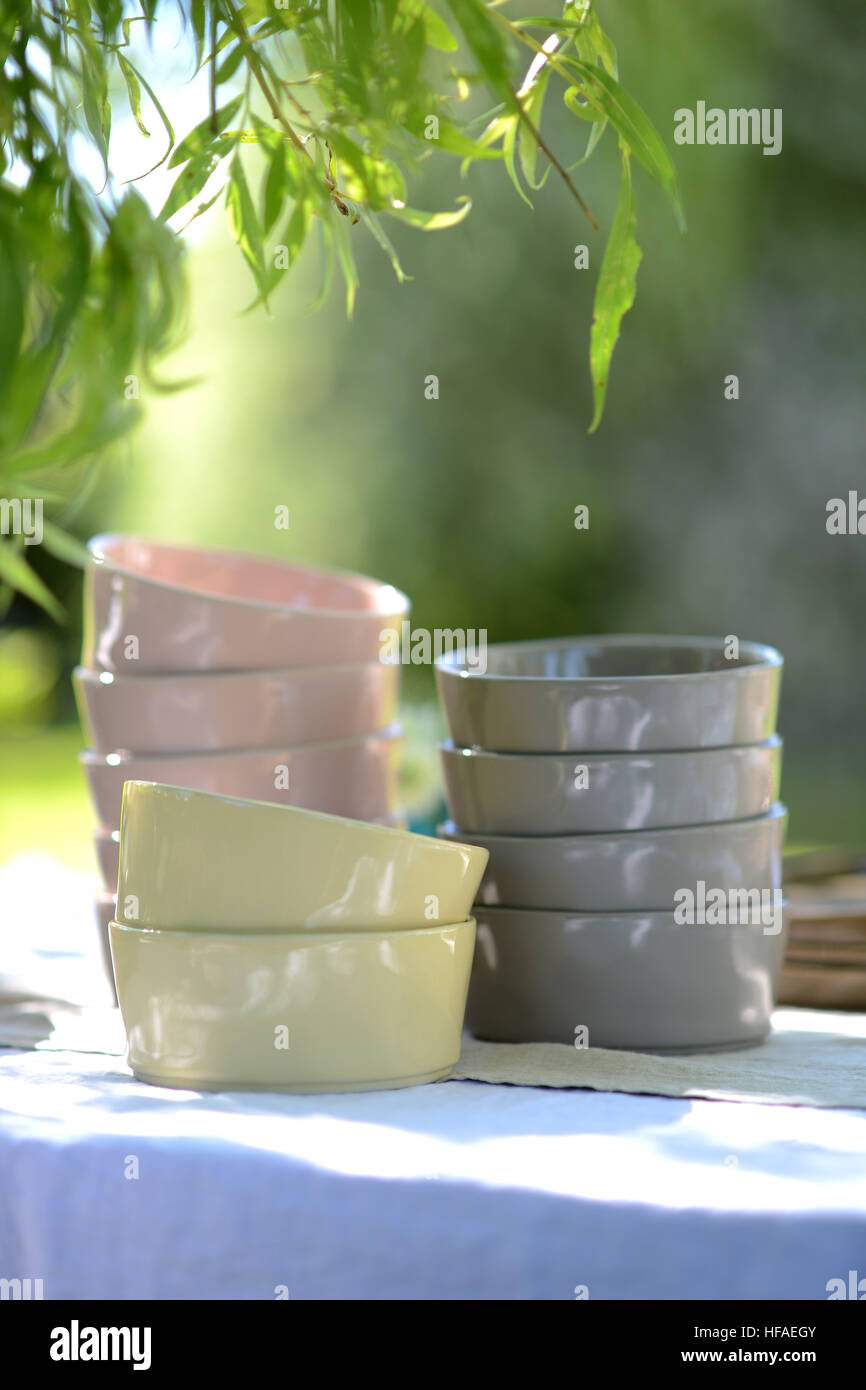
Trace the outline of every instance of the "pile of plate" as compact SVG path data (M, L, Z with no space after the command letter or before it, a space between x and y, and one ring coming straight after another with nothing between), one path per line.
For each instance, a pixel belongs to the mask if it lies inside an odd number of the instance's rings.
M556 1041L582 1045L653 1050L732 1046L758 1041L768 1030L775 981L784 945L784 921L779 909L785 810L778 803L782 745L774 733L783 659L772 648L722 640L623 636L489 647L484 672L458 652L437 663L437 681L451 740L441 751L450 821L439 833L483 846L491 855L476 910L478 937L468 1010L469 1025L478 1036L501 1041Z
M126 779L152 780L368 820L397 821L399 730L395 725L400 667L379 660L385 635L408 614L408 599L392 587L361 576L312 569L244 555L155 543L127 536L107 536L89 542L92 562L86 575L83 656L73 682L89 748L81 755L96 814L95 844L105 891L98 905L103 930L112 916L117 879L121 794Z
M779 1002L803 1007L862 1011L866 1006L866 853L862 850L820 850L786 857L785 867L785 889L789 904L789 938L778 989Z
M475 934L469 911L488 858L483 850L389 828L275 805L132 781L124 787L116 922L109 926L117 992L127 1036L129 1063L138 1079L165 1086L333 1091L380 1089L425 1083L445 1077L458 1058Z

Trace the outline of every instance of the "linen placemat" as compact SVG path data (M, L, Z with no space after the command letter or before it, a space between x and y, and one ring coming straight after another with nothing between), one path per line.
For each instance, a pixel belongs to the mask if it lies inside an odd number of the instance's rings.
M795 1105L866 1109L866 1014L842 1014L803 1009L778 1009L773 1017L773 1031L765 1043L735 1051L666 1056L593 1048L579 1049L563 1044L500 1044L465 1038L461 1057L453 1073L455 1079L514 1085L588 1089L673 1097Z

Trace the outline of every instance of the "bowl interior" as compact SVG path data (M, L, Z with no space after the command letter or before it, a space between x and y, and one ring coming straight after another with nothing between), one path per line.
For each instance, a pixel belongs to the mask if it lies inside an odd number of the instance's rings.
M693 675L761 665L779 665L777 654L770 649L749 643L741 643L737 660L726 657L724 640L658 637L619 636L606 638L566 639L554 642L494 645L487 649L487 676L545 679L630 678ZM457 653L441 662L444 669L461 670L461 654Z

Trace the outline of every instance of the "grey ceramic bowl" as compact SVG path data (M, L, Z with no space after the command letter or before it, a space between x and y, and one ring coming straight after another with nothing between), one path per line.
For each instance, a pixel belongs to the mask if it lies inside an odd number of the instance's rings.
M746 820L680 828L567 836L501 836L472 833L449 822L438 831L442 837L486 847L490 857L477 900L479 904L590 913L674 910L677 890L695 889L701 880L707 889L781 889L783 839L788 811L778 803L767 815Z
M767 813L779 795L782 741L776 735L764 744L668 753L588 755L574 754L501 754L446 745L440 747L449 816L466 831L499 834L566 834L673 827L743 819Z
M507 909L478 908L475 952L466 1021L475 1036L502 1042L555 1042L576 1045L576 1029L586 1027L588 1046L653 1051L675 1051L741 1046L761 1041L769 1029L775 981L784 950L785 929L773 937L754 926L682 926L666 913L599 916Z
M781 655L769 647L741 641L737 661L725 659L723 639L655 636L606 636L489 646L485 674L468 668L458 652L437 661L436 678L452 742L504 752L609 752L643 750L679 750L765 742L775 730L782 666Z

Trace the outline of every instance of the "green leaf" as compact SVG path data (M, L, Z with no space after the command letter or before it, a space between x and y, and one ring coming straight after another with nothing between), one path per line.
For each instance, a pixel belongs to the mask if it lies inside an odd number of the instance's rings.
M307 309L307 313L315 313L327 299L333 276L334 259L333 236L330 220L323 218L318 218L320 257L320 284L318 293Z
M289 265L293 264L304 245L311 221L311 207L304 199L299 199L294 206L285 231L283 241L287 248Z
M200 66L206 35L206 16L204 0L191 0L190 9L190 16L196 43L196 70Z
M150 133L143 123L141 112L141 86L135 71L122 54L118 53L118 61L121 72L125 79L130 109L140 131L146 138L150 138Z
M217 86L229 81L239 67L246 54L247 46L240 42L229 53L227 57L216 71L215 81Z
M30 568L16 543L0 539L0 581L9 586L12 590L20 592L43 609L58 622L64 621L65 616L63 608L36 573Z
M88 131L97 147L101 156L106 175L108 175L108 146L110 130L111 109L107 97L104 73L95 67L84 43L76 33L75 38L81 53L82 106Z
M495 116L482 133L479 143L484 147L502 140L502 153L509 178L520 197L531 209L533 205L523 188L517 175L515 158L520 115L516 112Z
M174 182L167 199L159 214L160 221L165 222L188 203L202 191L216 168L219 161L216 155L206 153L190 160Z
M408 208L392 207L386 210L388 214L416 228L428 231L440 230L454 226L461 222L470 212L472 204L468 197L462 196L457 201L463 205L455 212L442 212L434 213Z
M538 145L532 130L526 122L521 119L518 130L518 152L521 170L528 186L536 190L541 187L541 182L536 179ZM529 91L523 98L523 109L536 129L540 128L543 106L551 71L550 66L545 66L536 77Z
M579 89L575 87L570 87L563 93L563 100L568 109L581 119L592 122L592 127L583 156L569 166L569 172L583 164L590 158L609 124L607 118L599 118L597 110L580 99Z
M207 212L218 200L226 189L224 183L212 197L199 204L193 214L182 227L178 229L179 236L198 218Z
M78 539L52 522L43 521L43 543L46 550L57 558L69 564L84 568L89 563L90 557L88 550Z
M264 196L264 212L263 225L265 233L269 232L275 224L282 209L286 188L286 161L284 144L280 141L272 151L265 183Z
M338 260L342 271L346 287L346 312L348 317L352 317L359 280L350 238L348 219L335 209L331 218L334 234L334 242Z
M240 158L237 154L232 161L226 204L231 232L246 259L261 291L264 281L264 254L261 229Z
M593 124L584 154L577 164L583 164L590 158L607 128L608 123L606 119L597 121Z
M362 214L362 220L388 258L399 283L403 283L410 278L403 269L397 252L381 223L377 215L365 210Z
M220 108L216 113L214 122L216 129L212 129L210 115L198 124L181 142L175 150L169 162L169 167L174 167L203 152L214 142L215 136L220 135L228 126L241 105L242 97L237 97Z
M11 254L4 227L3 232L4 255L0 263L0 399L18 361L22 335L24 330L24 297L22 281L26 274L26 268L19 246L15 248L17 254Z
M458 48L458 42L443 20L430 5L421 1L419 8L425 29L427 44L441 51L451 52Z
M589 433L596 431L602 417L612 356L619 334L621 321L633 304L636 291L636 276L642 253L635 239L635 219L629 155L623 146L621 178L617 211L611 229L598 279L594 301L590 351L590 361L594 401L594 411Z
M171 124L163 107L151 86L138 69L129 62L129 66L140 83L144 88L155 108L168 138L168 145L165 153L159 161L141 177L146 177L147 173L152 173L165 162L175 145L175 135Z
M612 77L618 78L617 57L615 47L604 31L594 11L590 10L575 36L577 47L581 57L590 62L600 61Z
M468 45L476 58L483 72L494 89L512 111L517 107L517 101L511 86L511 63L497 23L491 17L483 0L448 0L450 9L461 29Z
M612 76L603 69L569 56L560 60L580 77L582 93L601 116L608 118L628 148L671 198L680 227L685 227L674 168L660 135L644 112Z
M597 108L587 101L584 97L581 89L575 86L571 86L564 91L563 100L566 107L582 120L596 124L600 122Z
M470 138L449 122L440 119L438 137L428 142L431 146L462 157L467 163L476 160L498 160L502 158L502 149L494 149Z
M524 202L531 208L533 207L532 201L523 189L517 174L515 157L520 121L519 116L515 115L507 119L507 127L503 143L503 153L508 175L514 187Z

